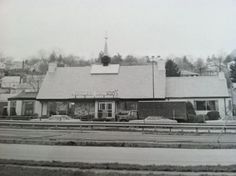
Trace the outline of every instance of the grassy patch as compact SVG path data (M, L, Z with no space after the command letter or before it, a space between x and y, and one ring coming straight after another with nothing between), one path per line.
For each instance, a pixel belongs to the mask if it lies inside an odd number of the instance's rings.
M91 171L85 170L87 171L79 170L62 169L54 168L46 168L24 167L20 166L4 165L0 165L0 175L3 176L52 176L167 176L170 174L166 173L162 173L146 172L131 172L133 173L128 172L110 171L106 172L106 171L101 172ZM213 176L212 173L206 173L205 174L201 174L198 176ZM178 173L173 173L170 175L174 176L181 176L184 174ZM187 174L191 175L191 172Z
M36 161L24 160L26 161L20 160L8 160L0 159L0 164L3 165L7 165L28 166L36 166L41 167L39 166L49 167L70 168L75 168L85 170L89 169L112 170L117 170L144 171L163 171L190 172L236 172L236 165L220 166L222 165L204 166L183 166L161 165L143 165L131 164L109 163L93 163L71 162L67 162L51 161L53 162L47 161Z

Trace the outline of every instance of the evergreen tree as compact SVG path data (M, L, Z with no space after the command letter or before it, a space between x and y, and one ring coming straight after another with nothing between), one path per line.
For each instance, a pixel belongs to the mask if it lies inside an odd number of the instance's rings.
M138 65L138 59L135 57L131 55L127 55L123 61L123 65Z
M186 56L182 57L183 58L179 57L174 58L174 62L178 65L179 69L182 70L194 71L194 67L192 63L190 62Z
M175 62L171 60L167 60L166 64L165 65L166 71L166 75L167 77L171 77L180 76L180 72L178 67L176 63Z
M121 64L123 60L121 55L118 53L111 58L111 63L114 64Z
M236 61L234 64L230 65L230 77L232 82L235 83L236 83Z

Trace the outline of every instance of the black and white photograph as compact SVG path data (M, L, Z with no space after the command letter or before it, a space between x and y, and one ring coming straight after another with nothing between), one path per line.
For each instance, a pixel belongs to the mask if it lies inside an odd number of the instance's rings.
M236 0L39 0L0 0L0 176L236 176Z

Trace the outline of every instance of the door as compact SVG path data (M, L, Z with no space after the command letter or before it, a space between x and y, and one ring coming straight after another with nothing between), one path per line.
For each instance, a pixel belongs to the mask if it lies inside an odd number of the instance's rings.
M113 103L111 102L99 102L98 105L98 118L102 119L104 118L108 119L112 119L113 117Z

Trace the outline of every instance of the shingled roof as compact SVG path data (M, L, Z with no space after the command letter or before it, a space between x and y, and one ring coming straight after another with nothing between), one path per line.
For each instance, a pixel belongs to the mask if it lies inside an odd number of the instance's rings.
M36 98L39 100L57 100L72 99L95 98L104 98L97 96L101 93L114 91L118 94L112 98L129 99L153 99L152 72L152 65L143 65L141 66L120 66L117 74L109 74L106 72L97 74L93 74L90 66L84 67L58 67L53 71L47 73L39 92ZM154 69L154 81L155 99L176 98L196 98L229 97L226 81L223 75L219 76L209 76L187 77L165 77L165 69L159 69L155 64Z
M209 97L207 98L214 97L229 97L228 88L227 90L226 80L217 76L199 76L197 77L167 77L166 80L166 98L204 98Z
M80 92L89 92L93 93L104 92L114 90L118 92L117 98L134 99L148 99L153 97L152 74L152 65L143 65L141 66L120 66L118 74L99 74L97 75L91 74L91 67L60 67L56 68L54 72L48 72L45 78L38 94L37 99L69 99L78 98L77 94ZM165 70L158 70L155 64L155 76L154 80L155 84L155 99L165 99Z

